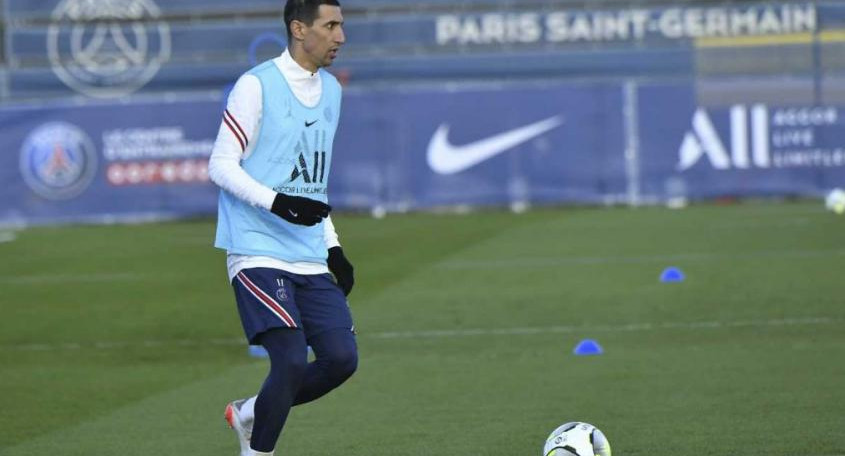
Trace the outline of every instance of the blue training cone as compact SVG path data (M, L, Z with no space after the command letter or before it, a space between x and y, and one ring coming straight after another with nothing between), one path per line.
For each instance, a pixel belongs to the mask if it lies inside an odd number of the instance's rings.
M680 282L684 281L685 277L684 273L680 269L676 267L668 267L663 270L660 276L660 281L664 283L671 283Z
M248 348L248 352L249 356L257 358L269 358L269 355L264 347L259 345L250 345Z
M264 347L260 345L250 345L248 348L248 352L249 356L257 358L269 358L269 355ZM312 355L313 353L312 347L307 345L307 351L308 355Z
M584 339L579 342L574 348L573 353L578 356L599 355L603 353L603 349L602 348L597 341L590 339Z

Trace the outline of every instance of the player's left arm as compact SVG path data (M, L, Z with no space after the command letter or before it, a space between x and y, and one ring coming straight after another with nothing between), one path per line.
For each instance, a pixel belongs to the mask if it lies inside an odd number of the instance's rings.
M345 255L340 245L338 236L330 216L324 218L324 237L328 250L328 259L327 261L329 269L335 277L338 285L347 297L350 293L354 284L354 269L352 265Z

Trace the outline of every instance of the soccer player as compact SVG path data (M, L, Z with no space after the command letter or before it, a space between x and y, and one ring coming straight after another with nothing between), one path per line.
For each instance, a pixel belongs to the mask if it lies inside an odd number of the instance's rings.
M248 343L263 345L270 357L270 370L257 395L227 404L224 417L238 435L242 456L272 455L291 407L320 398L350 377L357 367L357 351L352 321L346 299L354 284L353 267L344 255L332 222L326 192L332 156L332 147L341 107L341 87L333 76L321 68L331 65L345 41L340 4L335 0L288 0L283 11L289 45L282 55L253 68L240 77L231 92L209 163L209 177L221 188L215 246L227 251L227 269ZM307 362L307 345L312 347L316 360Z

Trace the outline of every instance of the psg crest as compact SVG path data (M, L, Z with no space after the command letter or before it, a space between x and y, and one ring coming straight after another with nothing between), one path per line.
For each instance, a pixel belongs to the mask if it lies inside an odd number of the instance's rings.
M97 156L93 144L88 136L76 126L62 122L54 122L45 124L31 132L24 142L20 154L20 170L26 184L38 195L51 200L69 199L78 195L87 188L95 175Z
M142 87L156 75L162 64L169 60L171 51L170 32L168 23L156 19L161 15L153 0L62 0L53 11L51 24L48 29L48 54L54 72L67 86L87 96L105 98L126 95Z

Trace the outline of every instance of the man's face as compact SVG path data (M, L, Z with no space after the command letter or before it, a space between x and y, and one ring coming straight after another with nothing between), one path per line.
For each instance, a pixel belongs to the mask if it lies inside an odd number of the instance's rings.
M305 68L314 71L318 68L331 65L336 57L339 49L345 43L345 35L343 31L343 18L340 7L329 5L320 5L317 17L311 26L302 24L303 40L303 50L308 63L313 64L313 68Z

